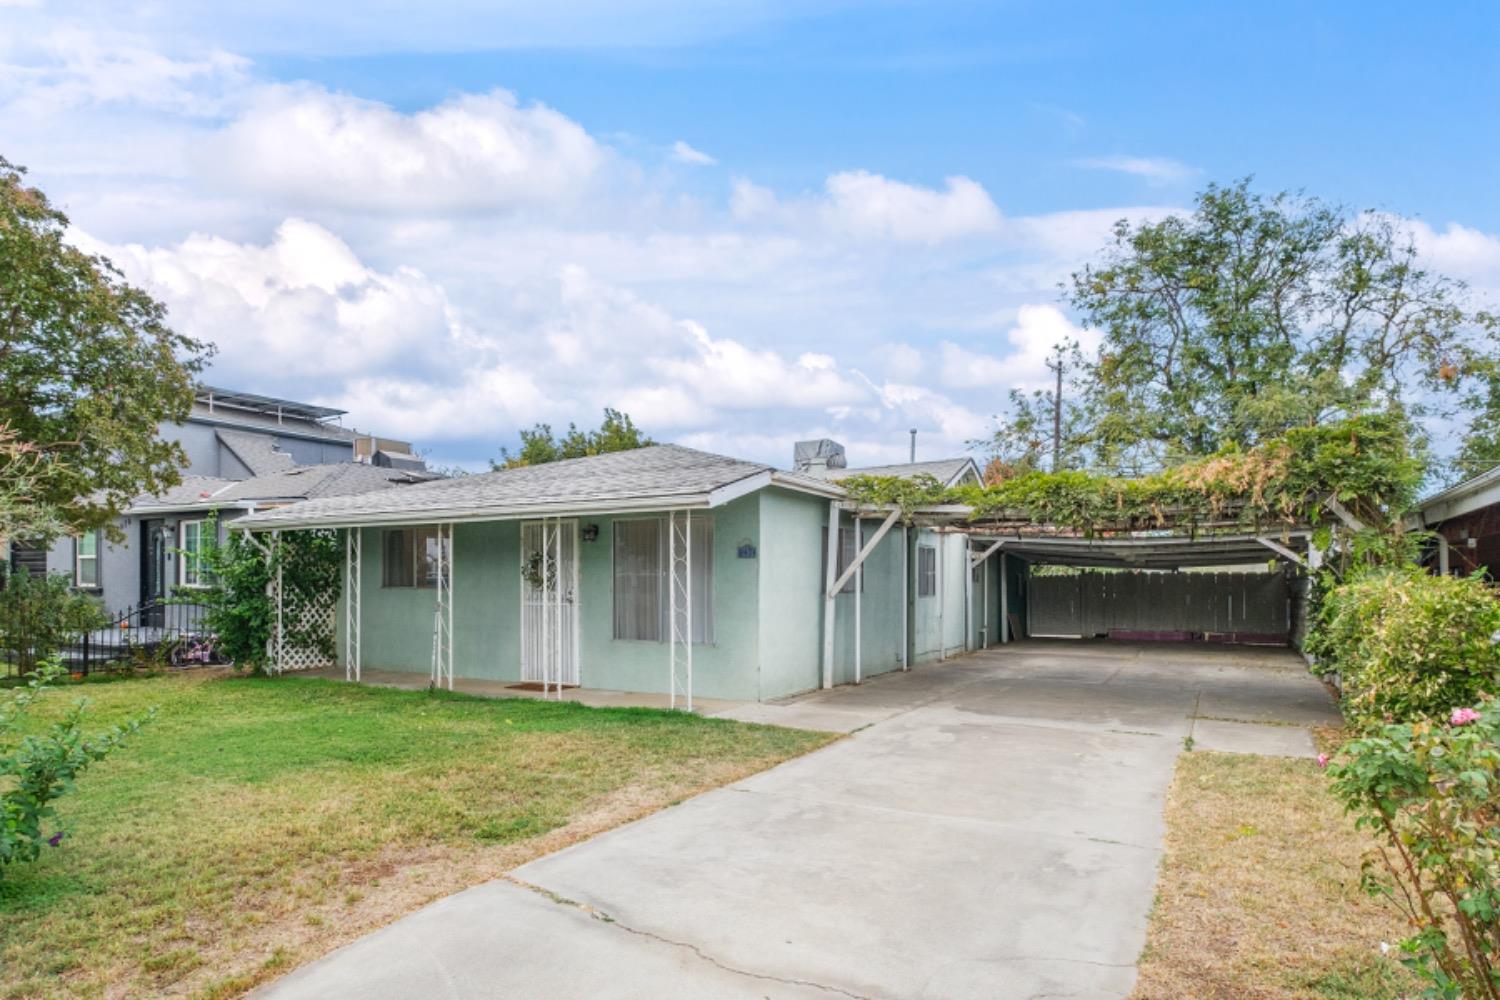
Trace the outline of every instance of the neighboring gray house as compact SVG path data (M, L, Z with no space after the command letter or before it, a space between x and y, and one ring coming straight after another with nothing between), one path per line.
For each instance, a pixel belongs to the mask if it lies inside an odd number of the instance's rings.
M433 479L408 443L361 434L336 424L345 411L278 398L203 386L186 422L162 424L159 435L180 444L188 457L181 484L161 495L138 497L117 521L125 539L112 543L102 531L56 541L48 550L14 544L11 565L69 575L80 590L96 595L111 613L157 600L176 590L202 584L193 556L206 541L203 532L210 516L216 516L222 537L224 523L252 512L315 498L345 496Z

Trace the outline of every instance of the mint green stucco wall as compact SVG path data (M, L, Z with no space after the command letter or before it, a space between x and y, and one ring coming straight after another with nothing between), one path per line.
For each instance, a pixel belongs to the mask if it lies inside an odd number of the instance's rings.
M706 513L714 522L713 642L694 647L694 695L709 698L769 700L811 690L821 685L823 534L829 515L829 501L771 486ZM520 681L520 522L459 523L454 530L454 672L457 677ZM669 648L666 642L624 641L613 638L613 516L581 517L579 525L599 527L595 542L579 541L580 590L579 595L580 676L583 686L603 690L666 692L669 688ZM363 666L426 674L430 668L435 592L429 589L382 587L383 528L363 529ZM896 525L867 560L861 610L863 677L901 668L902 657L903 533ZM912 528L911 535L944 547L944 629L949 656L964 650L965 538ZM841 594L836 600L834 683L854 680L854 594ZM915 599L911 635L916 665L938 659L937 597ZM754 558L740 558L737 551L745 544L755 550ZM872 537L880 522L866 521L865 538ZM342 657L344 612L337 612Z
M943 583L935 595L913 597L913 664L937 661L945 647L949 656L963 652L965 647L965 602L964 578L967 571L967 536L941 533L922 528L914 530L917 545L931 545L941 550L938 566ZM913 552L913 565L917 557ZM917 590L913 581L913 594Z
M454 527L454 675L483 679L516 681L520 679L519 526L514 522L459 524ZM362 529L362 665L368 668L425 672L430 671L435 590L425 588L383 588L383 528ZM341 654L344 613L341 605L339 615Z
M505 681L520 681L520 522L457 524L454 529L454 676ZM713 698L752 699L758 698L759 578L757 560L737 558L740 544L759 545L759 497L751 494L706 514L714 521L714 642L694 647L694 695ZM579 606L580 678L583 686L605 690L666 691L669 687L668 644L613 639L613 517L580 518L580 525L597 524L600 533L594 542L579 541ZM383 528L363 529L362 666L424 673L430 671L435 593L431 588L383 588ZM341 603L338 614L340 654L342 663L344 610Z
M773 488L760 492L761 529L760 564L760 699L767 700L813 689L821 684L822 530L828 519L829 501L812 496Z
M759 596L758 559L738 559L737 550L742 543L759 546L759 497L753 494L694 517L711 517L714 525L713 609L714 617L713 644L693 647L693 693L697 697L757 700ZM629 691L665 691L669 689L669 648L666 642L625 641L613 639L613 518L586 517L580 523L600 526L596 542L580 542L580 598L581 680L583 687Z

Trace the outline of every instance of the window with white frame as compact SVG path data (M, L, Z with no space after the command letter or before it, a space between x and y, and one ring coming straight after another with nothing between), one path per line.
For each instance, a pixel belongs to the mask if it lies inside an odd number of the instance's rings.
M670 637L670 542L668 521L663 517L616 520L613 524L613 634L615 639L663 642ZM693 517L690 530L691 561L692 641L696 644L711 644L714 640L713 601L713 522L711 518Z
M436 527L415 527L396 529L386 529L383 536L382 567L382 586L388 588L431 588L436 586L438 566L439 538Z
M918 597L925 597L935 596L937 591L937 551L934 546L926 545L917 545L917 571Z
M841 576L856 559L860 547L859 538L854 527L840 527L838 558L835 574L835 579ZM822 557L820 579L820 589L826 588L827 574L827 553L828 531L826 525L822 531ZM840 589L840 594L853 593L857 585L863 590L863 576L855 572Z
M96 531L86 533L75 538L74 583L77 588L99 588L99 565L100 533Z
M211 581L205 562L206 552L213 542L206 519L179 522L179 584L186 587L200 587L208 585Z

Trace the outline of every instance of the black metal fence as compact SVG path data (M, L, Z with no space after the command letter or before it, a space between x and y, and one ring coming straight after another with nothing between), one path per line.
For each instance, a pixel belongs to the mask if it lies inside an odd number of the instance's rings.
M205 607L197 604L157 600L130 607L111 615L107 626L77 636L74 641L58 650L63 663L72 673L84 675L145 665L193 666L224 662L217 650L214 638L204 624Z

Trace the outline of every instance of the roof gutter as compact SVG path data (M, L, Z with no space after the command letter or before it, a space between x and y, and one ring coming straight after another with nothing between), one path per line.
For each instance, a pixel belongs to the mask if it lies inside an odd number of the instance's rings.
M712 492L652 500L632 498L615 501L599 501L580 506L565 503L508 507L438 508L416 511L376 512L360 515L331 516L246 518L233 522L230 527L236 530L258 531L292 529L417 525L444 522L493 522L555 517L581 517L598 514L640 513L673 510L705 509L712 506Z

